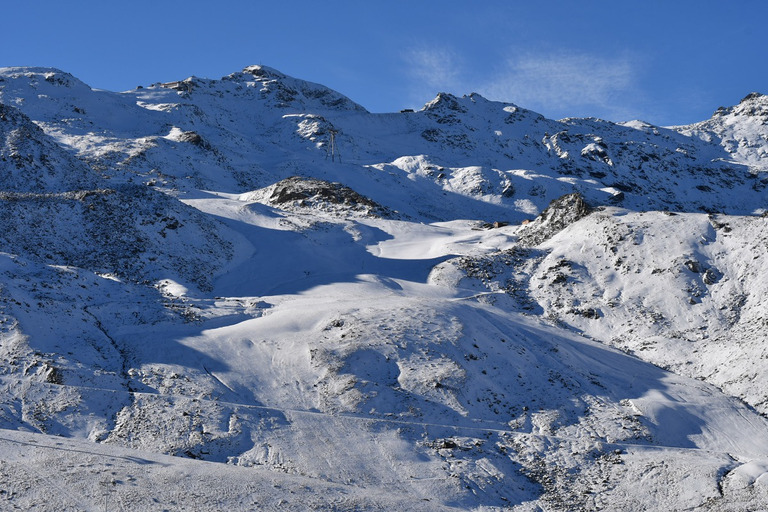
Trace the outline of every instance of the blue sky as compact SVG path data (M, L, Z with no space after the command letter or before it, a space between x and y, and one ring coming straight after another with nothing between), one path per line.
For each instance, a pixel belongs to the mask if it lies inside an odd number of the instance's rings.
M768 3L763 0L723 1L697 0L530 1L320 1L153 0L109 1L11 0L3 5L4 18L0 32L0 66L53 66L68 71L95 88L125 90L155 82L181 79L191 75L217 79L251 64L266 64L295 77L321 83L342 92L375 113L419 107L442 91L461 95L476 91L490 99L511 102L551 117L592 116L618 121L638 118L660 125L681 124L707 119L718 106L735 104L752 90L768 94L768 67L766 63Z

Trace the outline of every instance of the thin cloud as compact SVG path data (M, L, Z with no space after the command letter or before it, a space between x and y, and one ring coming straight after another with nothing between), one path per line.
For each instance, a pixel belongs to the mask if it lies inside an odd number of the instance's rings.
M468 70L457 52L444 48L417 48L404 55L410 83L410 97L413 102L424 102L440 91L462 94L477 92L489 99L514 103L522 107L540 112L548 117L559 118L569 116L593 116L618 121L645 117L651 114L637 85L642 59L630 56L608 57L582 53L565 52L540 54L526 53L510 58L494 71L484 76Z
M426 101L434 97L436 93L454 91L461 80L462 71L459 56L453 51L443 48L421 48L411 50L404 56L407 67L407 72L411 79L411 91L410 96L413 101Z
M513 102L523 107L554 114L558 117L567 115L607 117L618 120L637 114L638 110L635 106L638 96L636 82L638 73L632 58L609 58L586 54L561 53L541 55L528 54L511 59L487 83L479 85L478 92L491 99Z

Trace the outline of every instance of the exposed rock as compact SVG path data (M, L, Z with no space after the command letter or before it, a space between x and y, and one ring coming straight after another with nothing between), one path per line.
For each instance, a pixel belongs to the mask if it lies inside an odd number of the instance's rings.
M424 106L423 110L428 111L447 111L461 113L466 113L467 109L459 103L458 98L452 94L441 92L431 101Z
M182 142L187 142L206 150L210 150L213 148L211 146L201 135L194 131L187 131L180 134L178 140Z
M714 284L719 280L721 276L714 268L709 268L704 271L702 279L705 284L710 285Z
M535 246L547 240L566 227L591 213L592 209L588 206L581 195L577 193L571 193L554 200L534 221L527 224L520 237L520 243L529 246Z
M285 179L252 195L247 194L244 199L254 199L259 200L262 196L266 203L284 208L314 209L329 212L346 213L356 213L376 217L392 217L394 212L370 199L339 183L312 178L294 176Z
M579 315L585 318L592 319L599 319L602 315L599 309L593 308L585 308L581 309L577 308L571 308L568 312L575 315Z
M686 268L692 272L697 273L701 273L701 268L700 264L696 261L692 260L687 260L684 264Z

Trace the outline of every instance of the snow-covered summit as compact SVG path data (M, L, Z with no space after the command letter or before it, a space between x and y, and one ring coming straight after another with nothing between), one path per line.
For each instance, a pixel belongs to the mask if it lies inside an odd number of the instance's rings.
M0 79L4 82L21 82L33 87L47 84L69 88L86 88L90 89L90 87L72 75L59 69L50 67L0 67Z
M680 133L700 138L704 141L719 145L726 154L717 158L747 166L750 172L756 179L758 187L763 191L768 183L766 176L768 169L766 162L768 155L765 144L768 139L768 96L757 93L750 93L738 104L731 107L720 107L709 120L677 128Z
M367 112L364 108L343 95L322 85L290 77L273 68L259 65L246 66L241 72L232 73L218 80L189 77L183 80L158 84L154 84L150 89L158 86L174 90L185 98L194 93L216 95L222 98L227 94L247 98L248 94L242 95L243 88L256 89L260 100L269 102L270 106L282 109L303 109L312 108L313 104L318 104L326 108Z
M730 114L737 116L758 117L765 119L768 115L768 96L757 92L753 92L746 96L735 106L728 108L719 108L712 117L724 117Z

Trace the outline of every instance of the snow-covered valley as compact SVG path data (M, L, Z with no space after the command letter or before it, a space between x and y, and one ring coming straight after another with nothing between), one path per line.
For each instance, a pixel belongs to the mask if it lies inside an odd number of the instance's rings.
M0 508L52 510L758 510L768 506L768 278L768 97L756 94L696 125L664 128L637 121L620 124L594 119L551 120L513 105L442 94L419 111L375 115L332 90L257 65L218 80L194 78L117 93L92 89L64 71L35 68L0 68L0 475Z

